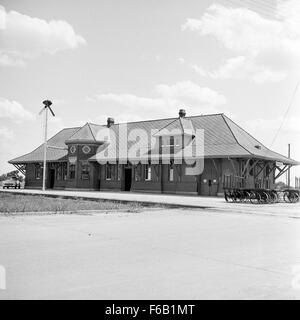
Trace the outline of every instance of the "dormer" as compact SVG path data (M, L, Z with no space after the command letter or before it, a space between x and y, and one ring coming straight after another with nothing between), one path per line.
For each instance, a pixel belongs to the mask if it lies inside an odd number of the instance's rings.
M157 143L160 148L170 148L181 149L186 146L192 141L195 136L195 131L191 120L185 118L186 113L184 109L179 109L179 117L172 121L153 135L154 137L158 139Z

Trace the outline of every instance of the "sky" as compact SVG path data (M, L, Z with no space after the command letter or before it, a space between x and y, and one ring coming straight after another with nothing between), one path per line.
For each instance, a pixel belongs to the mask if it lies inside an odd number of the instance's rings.
M187 115L224 113L265 145L287 156L287 144L291 143L291 157L300 161L300 151L298 143L300 135L300 87L296 89L300 76L300 1L294 0L218 0L214 1L206 0L96 0L54 0L50 1L38 0L0 0L0 174L15 169L6 161L31 151L43 142L43 118L37 115L42 107L42 100L51 99L57 117L49 119L49 137L63 128L81 126L87 122L106 124L106 117L113 117L117 122L176 117L180 108L186 109ZM300 168L296 167L291 170L293 184L295 175L300 177Z

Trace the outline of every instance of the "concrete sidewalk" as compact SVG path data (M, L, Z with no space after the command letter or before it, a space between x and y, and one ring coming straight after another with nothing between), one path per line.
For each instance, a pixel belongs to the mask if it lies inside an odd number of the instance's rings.
M286 203L264 204L238 203L227 203L223 197L210 197L179 195L153 194L147 193L119 192L89 191L77 191L55 190L49 190L43 191L39 190L27 189L19 190L12 189L8 190L1 190L1 192L5 192L21 194L41 195L79 199L106 200L129 202L138 202L146 204L160 204L175 207L179 207L199 209L205 209L222 211L234 213L272 215L296 218L300 218L300 203Z
M212 210L163 209L151 211L146 209L138 213L78 215L70 215L4 216L0 217L0 264L6 269L6 290L0 290L0 300L11 299L161 299L300 299L300 289L297 277L300 267L300 220L265 216L223 213Z

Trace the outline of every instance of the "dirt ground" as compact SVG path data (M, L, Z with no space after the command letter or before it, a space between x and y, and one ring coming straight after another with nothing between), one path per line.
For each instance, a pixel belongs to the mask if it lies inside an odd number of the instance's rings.
M246 299L300 299L300 219L289 217L288 210L294 209L287 205L286 216L275 216L224 212L215 210L192 209L160 209L135 213L94 214L90 215L2 216L0 222L0 272L6 271L6 290L0 289L0 299Z

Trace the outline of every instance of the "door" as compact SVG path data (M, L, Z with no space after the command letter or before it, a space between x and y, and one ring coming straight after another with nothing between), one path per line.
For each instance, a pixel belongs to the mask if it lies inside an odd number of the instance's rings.
M200 194L204 196L216 196L218 192L219 180L218 173L213 162L209 161L205 162L205 167L204 171L200 177L200 182L198 188L198 194Z
M49 174L49 188L52 189L54 188L55 176L55 169L50 169Z
M132 182L132 169L130 168L125 168L125 191L130 191Z

